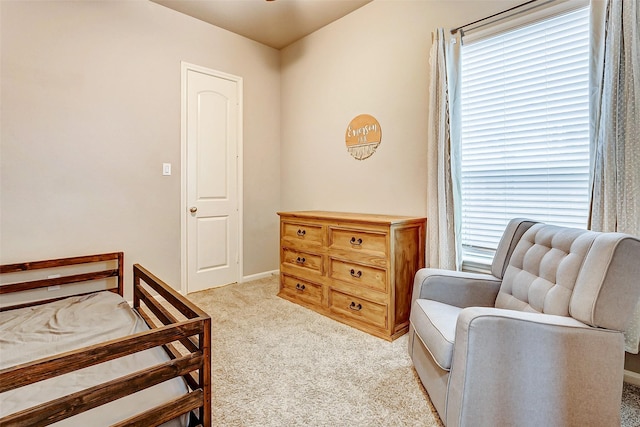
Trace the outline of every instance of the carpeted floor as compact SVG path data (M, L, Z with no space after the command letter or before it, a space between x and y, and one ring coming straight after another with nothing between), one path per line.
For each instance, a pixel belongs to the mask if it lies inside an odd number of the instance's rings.
M213 426L438 426L442 425L414 371L406 350L408 340L406 335L391 343L367 334L277 297L278 277L272 277L191 294L187 297L212 316L212 344ZM640 388L625 384L622 408L622 427L640 426Z

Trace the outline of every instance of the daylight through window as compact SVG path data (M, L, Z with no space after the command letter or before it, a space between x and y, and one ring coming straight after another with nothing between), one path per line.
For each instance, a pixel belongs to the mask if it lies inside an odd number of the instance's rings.
M585 8L462 46L461 115L462 128L461 135L462 241L465 261L491 258L508 221L515 217L523 217L564 226L586 227L589 195L589 108L588 104L589 56L589 10Z

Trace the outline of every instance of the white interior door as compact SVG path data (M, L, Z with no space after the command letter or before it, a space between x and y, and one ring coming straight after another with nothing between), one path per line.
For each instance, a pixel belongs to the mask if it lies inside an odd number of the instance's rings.
M186 141L186 203L183 216L186 227L186 292L193 292L239 281L240 271L240 212L238 152L241 124L241 118L239 102L241 82L228 76L187 65L183 67L183 108L183 126L187 129L183 136Z

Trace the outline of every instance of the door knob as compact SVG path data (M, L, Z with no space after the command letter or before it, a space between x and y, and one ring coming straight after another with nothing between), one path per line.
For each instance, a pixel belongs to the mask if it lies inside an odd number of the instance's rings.
M197 207L193 206L195 207L192 207L188 210L192 213L196 213L197 211Z

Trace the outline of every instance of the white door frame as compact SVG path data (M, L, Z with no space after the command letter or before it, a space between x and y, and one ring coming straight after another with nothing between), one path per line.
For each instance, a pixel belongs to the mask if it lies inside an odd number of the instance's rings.
M188 289L187 284L187 222L188 218L187 191L187 87L187 72L190 70L237 82L238 95L237 160L237 179L238 213L238 274L237 281L242 283L243 271L243 169L243 78L181 61L181 199L180 203L181 215L181 285L180 292L185 295Z

